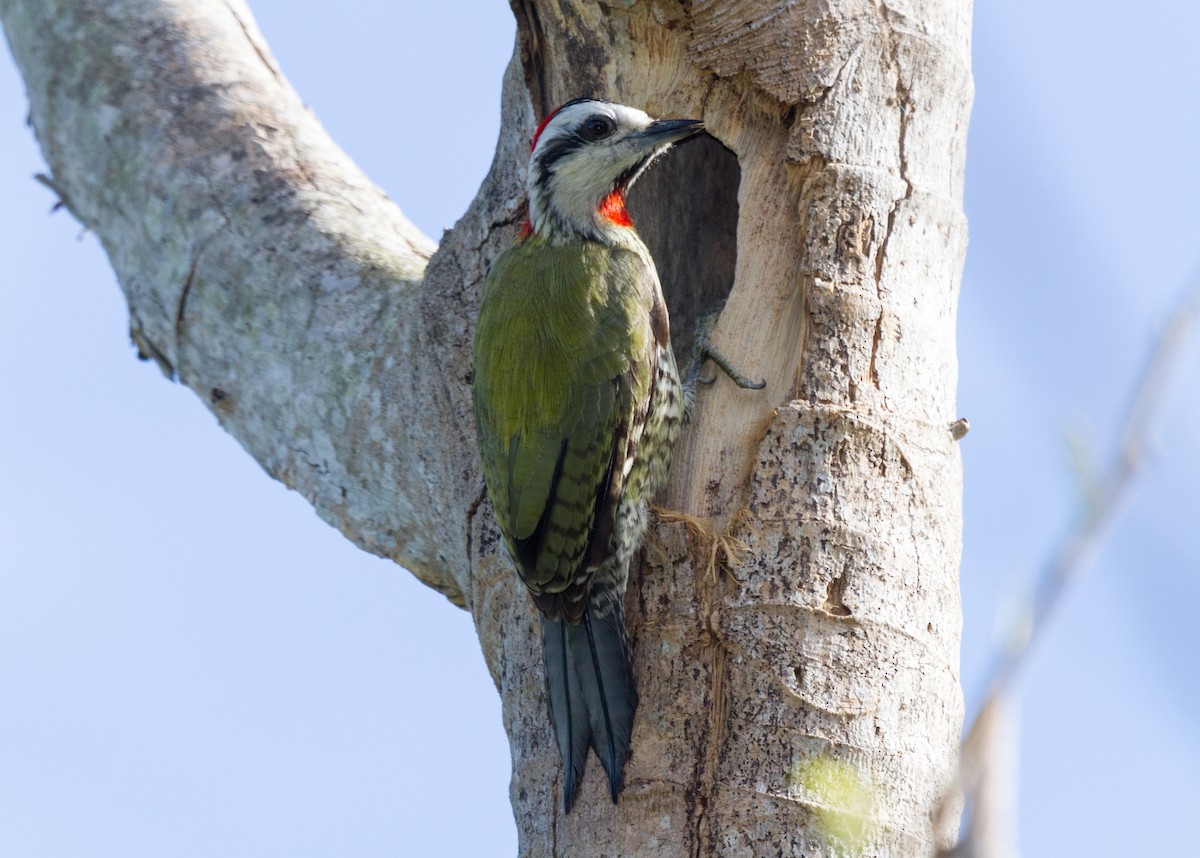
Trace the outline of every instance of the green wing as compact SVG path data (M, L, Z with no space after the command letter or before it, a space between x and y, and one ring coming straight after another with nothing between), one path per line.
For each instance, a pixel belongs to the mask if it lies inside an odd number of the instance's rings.
M648 401L654 345L650 329L646 263L635 253L586 242L556 247L529 237L498 258L486 281L475 345L474 384L475 415L485 478L506 543L523 579L545 611L577 617L584 607L591 571L603 560L626 473L624 469L631 427Z

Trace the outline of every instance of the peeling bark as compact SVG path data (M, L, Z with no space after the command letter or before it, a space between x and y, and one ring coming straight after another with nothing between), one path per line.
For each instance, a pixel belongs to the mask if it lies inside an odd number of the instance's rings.
M511 791L523 855L920 855L953 841L952 819L935 832L929 819L954 763L962 709L957 677L960 468L954 441L954 314L966 236L961 174L970 97L969 4L930 0L891 5L860 0L591 3L580 0L513 0L520 36L504 85L504 124L492 169L470 209L437 249L336 149L280 74L241 0L202 4L178 0L0 0L0 19L28 87L33 125L63 203L103 241L130 306L131 332L142 353L196 392L266 471L308 497L320 515L365 549L392 558L472 612L501 698L515 764ZM680 446L661 515L627 599L641 699L625 793L617 807L607 801L594 760L573 814L561 814L561 764L548 726L533 612L501 550L477 465L470 411L470 346L481 280L522 219L524 158L536 116L577 94L598 94L665 116L703 118L713 138L684 146L639 182L631 207L662 271L683 362L699 315L721 311L713 338L738 367L768 381L766 393L740 390L723 379L700 393L696 418Z

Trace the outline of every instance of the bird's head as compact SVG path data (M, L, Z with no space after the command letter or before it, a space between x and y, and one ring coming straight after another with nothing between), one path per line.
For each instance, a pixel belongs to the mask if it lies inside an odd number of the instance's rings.
M626 241L632 224L625 207L625 193L648 165L677 142L698 132L704 127L699 120L652 120L646 113L635 108L595 99L577 99L559 107L544 119L533 137L527 183L530 217L527 231L552 240L595 240L618 244Z

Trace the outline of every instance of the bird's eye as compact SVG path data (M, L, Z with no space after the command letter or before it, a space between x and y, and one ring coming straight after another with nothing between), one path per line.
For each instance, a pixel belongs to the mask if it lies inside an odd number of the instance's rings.
M612 135L616 129L616 123L610 118L603 115L596 115L587 119L580 128L583 138L591 142L596 142Z

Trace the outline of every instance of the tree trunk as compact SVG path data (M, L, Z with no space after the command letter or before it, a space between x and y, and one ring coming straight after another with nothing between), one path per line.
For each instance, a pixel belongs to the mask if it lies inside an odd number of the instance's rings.
M857 0L595 3L582 0L513 0L520 36L504 85L504 126L492 169L467 213L436 250L328 139L277 69L241 0L0 0L0 18L29 91L32 121L63 203L104 242L130 306L131 333L142 352L199 394L266 471L307 496L321 515L363 548L393 559L473 613L498 690L513 751L512 797L523 855L920 855L952 841L954 831L931 829L930 815L954 767L962 710L957 676L960 467L954 440L954 315L967 229L960 208L968 104L970 3L916 0L896 7ZM737 389L724 378L699 393L695 419L677 450L670 487L626 600L641 698L625 792L613 807L593 759L573 814L561 812L561 762L549 728L534 612L500 547L479 470L470 413L470 348L482 277L521 222L526 148L536 120L561 101L589 93L668 117L703 118L712 138L683 146L640 181L632 201L635 219L658 261L683 364L698 317L721 311L713 339L738 366L768 382L765 393Z

